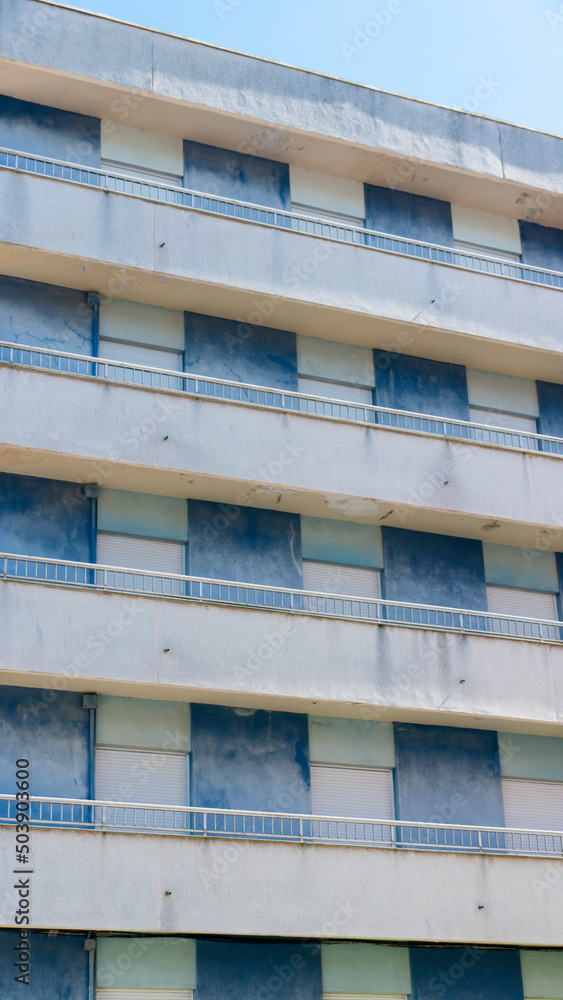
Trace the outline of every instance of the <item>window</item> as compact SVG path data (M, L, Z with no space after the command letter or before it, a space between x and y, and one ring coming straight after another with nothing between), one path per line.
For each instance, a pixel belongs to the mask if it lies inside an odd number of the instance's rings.
M459 205L451 204L454 241L456 246L474 249L486 254L509 260L519 261L522 251L519 226L518 220L504 216Z
M502 787L506 826L517 829L554 831L563 832L563 782L550 781L522 780L511 778L502 778Z
M165 184L182 185L184 168L182 139L114 123L102 128L101 141L101 149L102 165L108 167L111 172Z
M372 406L373 401L371 389L347 385L336 381L320 380L298 376L298 392L323 397L334 400L341 400L351 403L366 406Z
M101 488L99 492L98 509L97 562L102 565L143 570L150 572L183 575L185 571L185 544L188 538L187 511L187 502L179 498Z
M390 841L392 828L384 821L393 820L393 790L391 770L321 764L312 764L310 768L312 811L314 816L336 817L335 821L327 820L314 821L312 825L313 836L328 839L374 841ZM379 823L350 823L349 820L366 820L383 821Z
M536 383L527 379L472 369L467 369L467 382L471 421L512 430L526 434L536 434L539 411ZM486 431L481 435L486 440Z
M100 337L98 347L98 357L136 366L160 368L175 371L182 371L185 340L183 312L124 300L112 299L100 305ZM116 370L111 376L134 382L140 382L136 373ZM164 388L180 389L180 379L172 377L164 382ZM152 383L161 386L161 376L155 376ZM147 384L145 379L140 384Z
M182 353L158 348L114 341L100 338L98 356L102 358L142 367L162 368L175 371L182 371Z
M303 559L303 590L357 597L373 600L380 599L380 572L376 569L354 566L349 566Z
M357 818L368 818L388 820L393 818L392 795L392 771L388 769L376 769L365 767L352 767L322 764L311 764L311 789L313 814L318 815Z
M115 989L107 989L98 987L96 993L97 1000L193 1000L193 990L173 990Z
M108 534L99 531L97 538L97 562L103 565L182 575L185 573L185 544L158 539L140 538L128 535Z
M359 994L343 993L339 994L329 993L323 993L323 1000L407 1000L406 996L374 994Z
M487 585L487 599L488 609L491 613L549 620L557 620L556 594L503 586Z
M298 390L304 393L364 406L373 405L373 390L375 383L373 352L367 348L299 335L297 340Z
M363 226L365 218L365 204L363 183L353 180L290 165L290 183L292 208L296 211L338 223Z
M119 802L147 803L155 805L188 806L188 783L187 754L174 753L161 750L129 750L97 746L96 750L95 769L95 799Z

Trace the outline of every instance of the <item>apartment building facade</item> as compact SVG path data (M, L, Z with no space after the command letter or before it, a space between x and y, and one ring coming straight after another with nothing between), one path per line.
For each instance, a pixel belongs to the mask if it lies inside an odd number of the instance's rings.
M38 0L0 0L0 381L0 526L2 622L0 677L2 895L0 983L4 996L52 1000L563 1000L563 609L562 604L563 370L561 359L563 268L563 141L553 136L393 95Z

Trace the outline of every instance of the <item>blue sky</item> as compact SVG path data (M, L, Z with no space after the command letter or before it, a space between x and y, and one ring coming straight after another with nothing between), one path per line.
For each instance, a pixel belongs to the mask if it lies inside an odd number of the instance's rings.
M563 0L373 0L194 0L93 0L72 5L122 19L389 90L563 135Z

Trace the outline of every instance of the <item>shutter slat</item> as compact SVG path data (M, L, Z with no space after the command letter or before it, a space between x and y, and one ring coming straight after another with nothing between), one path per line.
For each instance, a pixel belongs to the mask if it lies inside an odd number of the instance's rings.
M96 1000L193 1000L193 990L164 990L126 989L102 988L98 987L96 991Z
M563 831L563 782L557 782L510 779L502 779L502 786L506 826L518 829Z
M345 993L346 994L323 993L323 1000L407 1000L406 995L359 994Z
M549 620L557 620L557 613L556 596L550 593L487 585L487 600L489 613L498 614L504 614L529 618L537 618Z
M106 359L143 367L152 367L178 371L182 371L182 355L177 352L163 350L156 347L145 347L127 343L122 343L109 340L99 339L99 358Z
M303 560L303 589L313 591L365 598L375 600L380 598L380 574L377 570L360 567L345 566L309 560Z
M337 382L310 379L303 377L298 377L298 391L302 393L307 394L324 397L329 399L340 400L366 406L373 406L372 393L370 389L356 386L345 385Z
M492 426L516 431L524 433L537 434L537 424L535 419L531 417L517 416L507 413L500 413L491 411L484 409L470 407L469 414L470 420L477 423L492 425Z
M185 573L185 549L184 544L156 539L142 539L131 536L107 534L100 532L97 537L97 562L103 565L146 570L155 572L170 573L181 575Z
M384 820L393 818L392 785L392 773L389 769L384 770L364 768L336 767L325 765L311 765L311 783L312 809L314 815Z
M97 800L122 801L136 803L147 803L166 806L188 806L188 779L187 756L183 754L113 749L97 747L95 758L95 796Z

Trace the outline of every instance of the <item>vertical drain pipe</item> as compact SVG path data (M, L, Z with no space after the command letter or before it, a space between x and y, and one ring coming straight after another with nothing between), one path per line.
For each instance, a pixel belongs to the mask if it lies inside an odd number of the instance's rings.
M89 936L84 940L84 948L88 954L88 1000L95 1000L95 966L96 944L96 939Z
M97 358L99 349L100 317L100 302L101 296L99 292L87 292L87 302L92 308L92 356ZM97 375L97 365L94 365L93 375Z

